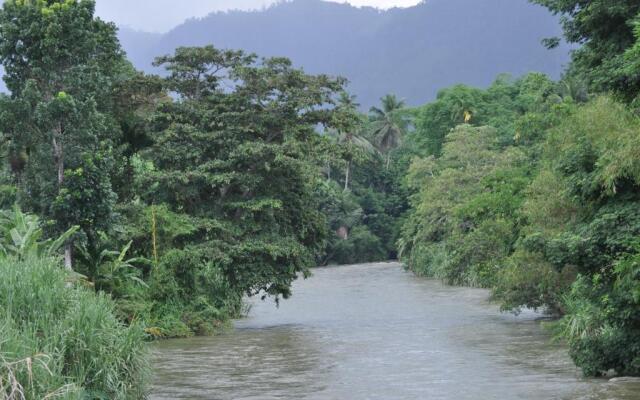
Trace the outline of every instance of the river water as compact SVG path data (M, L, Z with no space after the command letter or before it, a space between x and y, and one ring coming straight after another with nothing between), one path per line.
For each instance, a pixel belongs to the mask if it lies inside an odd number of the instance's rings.
M415 277L394 262L317 269L312 278L295 282L293 297L276 307L273 301L252 300L252 308L247 318L236 323L235 330L221 336L167 341L155 344L153 352L155 375L152 399L257 399L328 399L345 400L378 399L478 400L541 399L640 400L640 384L632 382L615 382L582 379L562 346L551 343L549 333L541 325L538 314L526 313L517 316L501 313L487 301L488 293L483 290L447 287L438 282Z

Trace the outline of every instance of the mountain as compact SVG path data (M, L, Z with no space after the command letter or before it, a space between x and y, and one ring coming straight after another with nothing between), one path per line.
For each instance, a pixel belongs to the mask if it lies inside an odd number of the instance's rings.
M432 100L440 89L459 83L482 87L489 85L500 72L518 76L531 71L543 72L558 79L564 66L569 60L569 47L564 45L549 51L540 44L543 38L562 35L558 20L544 8L530 3L526 0L428 0L414 7L392 9L384 11L368 7L357 8L349 5L315 0L295 0L280 3L261 11L238 11L213 13L201 19L191 19L165 34L149 34L122 28L120 35L123 46L134 64L145 71L158 72L150 65L155 56L170 53L177 47L211 44L221 48L245 49L261 56L287 56L309 73L325 73L344 76L351 81L350 89L366 109L387 93L394 93L415 105Z

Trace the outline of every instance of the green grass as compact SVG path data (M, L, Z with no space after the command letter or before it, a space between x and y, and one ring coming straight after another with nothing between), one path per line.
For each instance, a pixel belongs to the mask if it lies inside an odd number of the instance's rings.
M34 259L23 261L7 259L0 261L0 359L0 400L53 398L60 399L138 399L144 397L148 372L147 353L142 326L135 323L126 328L115 316L113 301L103 295L97 295L91 290L80 287L70 287L66 280L66 272L51 260Z

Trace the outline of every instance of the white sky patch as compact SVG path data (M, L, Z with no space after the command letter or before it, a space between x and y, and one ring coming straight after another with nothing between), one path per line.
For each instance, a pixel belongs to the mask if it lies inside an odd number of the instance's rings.
M126 26L138 30L150 32L165 32L180 24L189 18L205 16L212 12L234 10L258 10L277 2L277 0L97 0L96 11L101 18L108 21L112 21L121 26ZM348 3L358 6L371 6L379 8L406 7L416 5L421 0L327 0L332 2Z

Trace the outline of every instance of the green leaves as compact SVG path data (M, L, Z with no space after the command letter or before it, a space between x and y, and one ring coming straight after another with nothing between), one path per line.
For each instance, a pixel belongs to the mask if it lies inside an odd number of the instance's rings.
M640 5L637 1L629 0L612 1L608 0L594 0L590 1L574 0L532 0L532 2L548 7L551 11L562 16L562 21L565 37L569 42L580 44L580 48L572 52L572 64L568 71L571 76L585 79L593 90L600 92L614 91L627 101L632 101L640 91L640 76L637 69L628 68L626 64L633 65L635 61L631 58L634 53L633 47L637 40L634 34L635 22L640 12ZM556 45L557 39L546 40L545 45Z
M54 235L62 235L73 226L80 226L79 238L90 242L96 238L99 231L107 231L112 227L115 198L111 180L115 172L114 149L118 145L120 132L112 112L115 83L122 78L124 58L117 39L115 26L94 18L94 1L54 0L44 1L5 2L0 11L0 61L6 73L4 78L12 95L3 101L0 128L9 138L14 154L28 156L19 158L14 174L20 177L18 199L22 207L35 212L47 221L53 221L48 226ZM72 263L71 246L68 242L66 263Z
M342 80L308 75L292 67L290 60L278 58L257 61L255 56L238 51L224 51L209 46L201 48L179 48L174 55L158 58L156 63L166 67L170 74L165 81L166 87L177 92L177 100L159 106L152 122L154 145L143 157L154 165L142 172L141 181L145 187L144 199L150 203L166 205L171 212L189 217L194 223L194 230L178 246L198 249L192 264L193 272L185 271L186 282L193 282L203 266L212 263L221 268L228 283L240 293L255 293L263 291L275 296L288 295L291 282L313 265L315 254L321 246L324 233L322 219L313 196L313 187L318 176L315 164L320 156L319 148L320 138L314 130L318 124L330 125L342 119L334 117L334 99L342 88ZM223 81L227 90L219 88Z
M32 215L23 213L17 205L16 205L12 211L4 211L0 212L0 256L7 257L15 257L22 260L36 258L46 258L58 256L58 252L67 241L71 240L72 236L78 231L78 227L71 228L55 239L43 239L43 231L39 218Z

